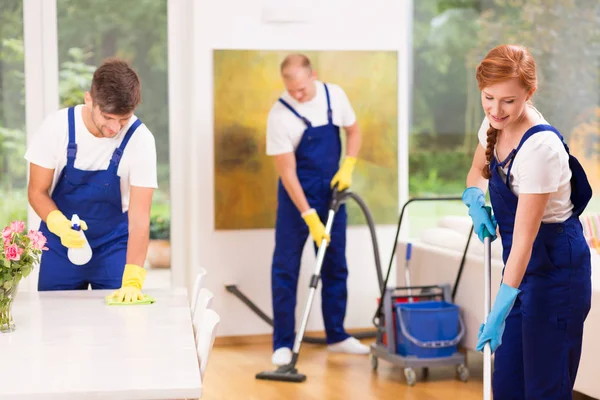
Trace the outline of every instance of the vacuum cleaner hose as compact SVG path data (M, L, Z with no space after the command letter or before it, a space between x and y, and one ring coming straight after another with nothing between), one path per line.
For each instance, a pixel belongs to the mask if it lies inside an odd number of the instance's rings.
M380 255L376 232L375 229L375 224L372 215L363 199L355 193L352 192L348 192L348 196L352 198L356 203L361 208L362 212L366 219L372 241L373 250L379 287L381 292L383 289L384 281L381 263L380 259Z

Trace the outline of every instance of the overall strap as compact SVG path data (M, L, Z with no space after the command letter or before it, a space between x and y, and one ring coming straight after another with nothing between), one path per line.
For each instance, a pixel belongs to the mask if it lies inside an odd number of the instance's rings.
M551 131L558 135L564 145L566 145L562 136L556 128L551 125L545 124L540 124L532 127L525 133L520 142L516 150L518 151L522 146L525 142L528 139L535 134L539 132L546 131Z
M119 164L126 146L135 131L142 123L140 119L137 119L130 127L127 132L120 145L114 152L110 161L109 170L113 171L116 175L118 168Z
M332 111L330 102L330 98L329 91L327 86L328 85L324 83L324 85L327 101L327 110L328 120L329 124L333 124L332 117Z
M532 127L524 134L517 148L513 150L507 158L503 163L506 163L510 158L512 161L522 146L526 141L528 139L535 134L544 131L551 131L558 135L562 142L565 147L566 151L570 154L567 146L562 136L558 130L554 127L550 125L546 124L540 124ZM506 179L506 183L508 186L510 174L513 164L512 162L508 169Z
M306 118L300 115L291 105L281 98L279 98L279 101L287 108L296 116L303 121L308 128L312 127L312 125L310 121Z
M68 110L68 131L69 137L67 151L67 166L74 167L74 162L76 157L77 151L77 147L75 133L75 122L74 107L70 107Z
M506 174L506 178L505 182L507 187L509 187L509 184L510 172L512 168L512 162L516 155L517 151L517 149L513 149L505 159L501 162L496 160L495 156L494 158L495 162L493 163L491 167L494 168L505 168L508 163L510 163L510 165Z

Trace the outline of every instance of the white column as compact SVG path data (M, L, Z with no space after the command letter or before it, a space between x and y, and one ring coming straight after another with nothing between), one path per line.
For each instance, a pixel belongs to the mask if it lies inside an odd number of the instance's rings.
M56 6L56 0L23 0L25 81L26 117L26 129L28 142L48 114L58 109L59 105L58 78L58 56ZM23 286L25 290L37 290L38 270L37 267L27 280L28 284ZM40 219L29 206L28 213L28 225L32 228L38 228Z
M399 96L398 103L398 198L399 201L398 208L399 212L402 207L409 198L409 143L410 127L413 78L413 72L412 68L413 58L412 48L413 10L413 0L405 0L403 3L403 11L399 22L404 31L401 37L398 56L398 92ZM408 222L402 227L401 236L408 232Z
M27 139L29 140L35 131L41 124L44 118L50 113L57 110L59 106L58 77L58 54L56 8L56 0L23 0L25 79L26 119Z
M190 153L192 137L195 133L191 123L193 112L191 108L193 97L193 83L189 80L194 76L192 63L194 54L193 39L193 2L189 0L168 0L168 69L170 172L171 258L171 287L190 286L193 281L189 275L191 270L191 263L195 261L192 253L194 224L192 199L190 199L194 184L190 166L191 161Z

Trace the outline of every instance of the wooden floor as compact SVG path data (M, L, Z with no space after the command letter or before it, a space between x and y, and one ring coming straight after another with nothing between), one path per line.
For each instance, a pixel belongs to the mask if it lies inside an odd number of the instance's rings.
M447 400L451 399L474 400L482 400L482 358L480 354L469 353L469 370L471 377L467 383L455 379L455 367L442 367L430 369L429 376L426 380L422 379L421 371L418 372L418 382L413 388L406 385L402 368L380 359L377 371L373 371L368 356L357 356L328 353L324 346L309 344L303 344L298 365L298 371L308 376L304 383L291 383L256 380L255 374L264 370L270 371L276 369L270 364L271 348L270 344L215 346L211 355L204 381L203 399L212 400L356 400L399 400Z
M430 368L429 377L424 380L419 370L417 384L412 387L406 385L402 369L380 359L377 371L373 371L368 356L356 356L337 354L329 354L324 346L303 343L300 359L297 365L299 372L308 376L304 383L291 383L256 380L255 374L264 370L271 371L275 369L270 363L271 349L270 344L253 344L251 345L229 345L215 346L211 355L203 384L203 400L386 400L479 400L483 399L482 390L483 359L480 353L469 352L467 357L470 375L469 381L465 383L455 379L455 369L451 367ZM594 400L589 397L574 392L573 400Z

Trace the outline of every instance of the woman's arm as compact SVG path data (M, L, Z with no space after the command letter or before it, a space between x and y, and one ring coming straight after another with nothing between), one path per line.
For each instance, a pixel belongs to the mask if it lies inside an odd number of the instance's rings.
M462 198L463 203L469 208L469 214L472 220L474 230L481 242L483 242L486 235L486 231L492 234L492 240L497 239L497 226L493 219L485 208L485 193L488 187L488 180L483 177L482 171L486 164L485 150L480 143L476 150L473 158L472 165L467 176L466 183L467 187L463 193Z
M542 194L523 194L519 195L511 250L505 268L503 280L505 284L514 288L518 288L521 282L531 257L532 248L540 227L542 219L550 194L549 192Z

